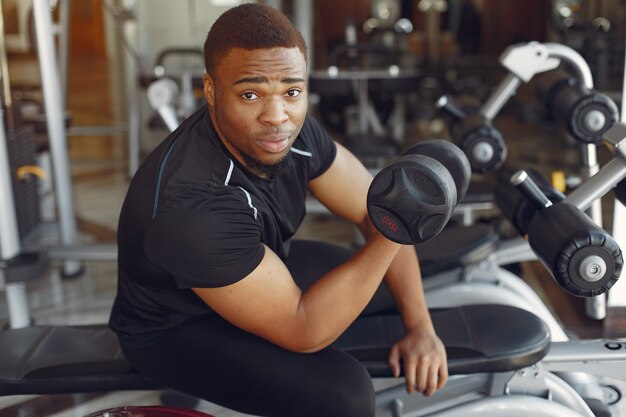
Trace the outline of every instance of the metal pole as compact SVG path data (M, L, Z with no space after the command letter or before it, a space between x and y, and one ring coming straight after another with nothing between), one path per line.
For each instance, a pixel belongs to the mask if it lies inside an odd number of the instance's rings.
M53 38L51 14L47 0L33 0L33 4L40 69L45 109L49 141L52 159L60 238L62 244L73 244L76 240L76 225L72 193L72 187L64 121L60 74L56 60ZM69 261L64 264L64 274L69 276L78 274L82 269L82 263Z
M10 165L9 162L5 130L3 121L4 111L0 109L0 114L3 114L0 118L0 214L0 260L8 260L18 255L20 251L20 245L15 208L11 178L9 170Z
M312 60L314 56L314 42L313 33L314 15L313 0L294 0L294 24L298 29L302 35L308 47L308 58L307 60L309 69L314 68Z
M67 110L67 93L68 87L67 83L68 77L68 67L69 45L69 12L71 0L59 0L59 59L61 78L62 102L64 111Z
M618 182L626 176L626 164L618 158L614 158L602 167L597 174L587 179L579 186L567 196L563 202L576 206L579 210L585 210L592 206L593 203L614 188Z
M479 113L487 119L492 121L502 108L513 95L515 95L517 89L521 83L521 80L516 76L512 74L507 74L490 96L485 104L481 108Z
M0 166L7 169L0 169L0 260L6 261L18 256L21 249L15 209L14 196L11 182L10 167L7 148L7 140L2 117L0 117ZM28 326L31 322L25 285L23 282L15 282L7 283L4 268L0 268L0 276L1 282L4 286L9 318L9 324L11 328L19 328Z
M7 136L4 126L4 119L5 113L0 107L0 166L7 169L0 169L0 261L7 261L19 255L21 250L19 233L15 208L14 194L12 188L10 166L7 143ZM27 327L30 323L30 316L25 285L23 282L6 282L5 268L0 266L0 279L5 291L10 328ZM0 60L4 97L4 104L9 111L7 115L7 126L11 129L15 128L11 112L11 96L8 75L8 66L4 33L4 17L0 11Z
M282 0L266 0L266 4L271 6L277 9L282 11Z
M543 45L547 47L551 57L557 58L568 61L578 73L579 78L580 78L587 89L593 89L593 77L590 69L587 63L581 55L573 49L564 45L555 43L544 43Z
M14 196L11 181L11 174L9 170L10 165L8 153L7 136L4 125L4 119L8 116L1 105L0 107L0 169L0 203L0 260L8 260L18 255L20 251L20 241L15 208ZM10 112L11 102L11 98L8 74L8 66L4 33L4 18L0 1L0 74L2 85L4 105ZM8 127L12 127L12 123L8 123Z

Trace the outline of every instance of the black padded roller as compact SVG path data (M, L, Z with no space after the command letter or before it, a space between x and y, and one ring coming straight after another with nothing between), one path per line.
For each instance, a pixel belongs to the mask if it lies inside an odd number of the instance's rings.
M530 246L550 271L558 284L568 292L576 296L585 297L595 296L606 292L613 286L619 277L623 266L623 260L621 250L613 238L605 231L593 223L589 217L575 207L565 203L558 203L542 210L533 217L528 232Z
M604 134L618 119L618 110L616 104L607 96L597 91L587 89L576 79L561 71L554 71L542 76L538 82L538 88L537 93L540 100L544 102L547 108L556 122L565 127L571 136L582 143L599 143L603 138Z
M568 131L576 138L586 143L600 143L603 139L605 133L618 119L618 110L616 104L607 96L596 91L592 91L578 99L570 109L569 116Z
M525 235L528 231L530 223L537 211L533 206L511 182L511 177L516 170L505 169L498 178L495 189L495 201L503 214L512 224L521 235ZM556 203L562 201L565 197L565 195L552 187L548 180L540 173L533 169L525 169L525 171L552 203Z
M482 173L496 171L506 159L507 149L505 141L501 133L491 123L487 118L480 114L480 103L475 99L468 96L461 96L455 99L447 95L440 97L436 104L443 113L453 142L461 148L467 157L473 172Z
M536 93L539 100L547 106L548 110L551 110L550 106L555 100L556 95L561 91L579 84L578 80L576 78L565 72L560 70L555 70L539 74L535 77Z
M464 152L469 159L473 172L480 173L492 172L500 168L506 159L507 155L507 147L503 136L486 118L479 114L468 116L465 122L457 132L453 133L454 140Z

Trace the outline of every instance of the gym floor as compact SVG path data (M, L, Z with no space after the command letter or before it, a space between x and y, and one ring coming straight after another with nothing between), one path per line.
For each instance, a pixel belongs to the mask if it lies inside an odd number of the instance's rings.
M125 137L121 135L83 136L72 135L68 140L77 220L81 238L86 242L93 241L114 242L118 214L129 182L125 157ZM106 322L116 287L116 266L114 262L87 262L85 274L75 279L63 279L54 269L49 275L28 284L28 295L33 322L37 324L81 324ZM508 115L496 120L496 126L505 134L509 148L509 161L516 161L521 165L534 167L545 174L554 168L576 173L579 165L578 148L560 139L557 131L551 125L520 122L518 117ZM69 71L68 106L72 127L111 125L117 122L110 90L111 80L105 59L88 57L71 59ZM0 416L79 417L101 409L122 405L143 405L160 403L159 392L122 392L78 395L0 397ZM607 318L601 322L585 318L584 306L580 300L568 296L552 284L552 280L538 262L521 264L521 274L536 289L574 337L586 338L607 336L626 337L626 315L622 309L611 309ZM298 235L302 237L315 237L349 245L354 237L355 230L341 221L323 216L308 216ZM38 82L38 68L36 59L27 55L9 58L13 83L18 86ZM407 128L409 140L441 136L431 132L437 127L427 121L418 121L410 124ZM243 415L206 403L201 403L201 410L222 417L234 417ZM4 297L0 297L0 317L7 317ZM606 221L610 221L611 202L607 200L604 210ZM487 212L486 219L495 214Z

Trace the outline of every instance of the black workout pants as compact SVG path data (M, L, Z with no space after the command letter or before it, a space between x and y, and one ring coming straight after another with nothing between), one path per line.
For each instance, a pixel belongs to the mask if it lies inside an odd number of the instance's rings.
M243 413L271 417L373 417L375 413L373 385L363 365L341 350L330 347L315 353L305 354L290 352L236 327L215 314L189 320L171 331L154 344L138 350L124 350L128 359L140 372L174 389ZM294 241L286 263L301 288L306 289L317 277L346 260L352 254L349 250L322 242ZM393 301L383 285L363 314L370 314L393 308Z

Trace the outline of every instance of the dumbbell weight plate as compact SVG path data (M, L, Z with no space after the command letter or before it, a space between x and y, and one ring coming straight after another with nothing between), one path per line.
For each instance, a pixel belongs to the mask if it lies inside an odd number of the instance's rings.
M446 167L435 159L422 155L404 155L379 172L374 179L368 191L367 204L369 215L373 224L387 238L401 244L419 243L433 237L443 229L449 219L456 204L456 187L452 176Z
M459 147L452 143L441 139L433 139L418 143L405 151L402 155L422 155L431 157L443 164L448 170L452 176L456 187L457 199L459 203L464 197L467 191L469 185L471 174L471 169L470 164L465 154Z

